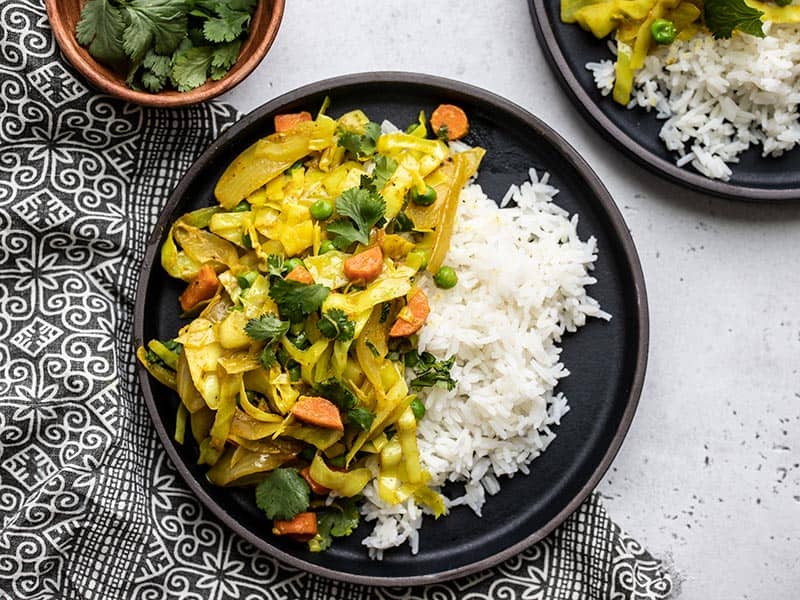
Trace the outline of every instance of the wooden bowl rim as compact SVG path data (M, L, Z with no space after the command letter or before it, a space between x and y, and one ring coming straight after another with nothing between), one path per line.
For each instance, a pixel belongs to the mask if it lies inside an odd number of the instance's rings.
M168 91L156 93L151 93L135 90L109 79L98 71L97 64L86 49L79 45L73 31L69 30L62 18L63 0L45 0L47 13L53 33L61 50L69 62L97 89L124 100L146 106L163 107L176 107L197 104L215 97L236 86L252 72L264 58L275 39L282 20L285 8L285 0L260 0L253 17L259 16L260 11L267 11L271 7L267 28L263 36L256 40L249 38L244 43L254 43L252 52L245 60L239 60L225 77L217 81L209 81L201 86L187 92Z

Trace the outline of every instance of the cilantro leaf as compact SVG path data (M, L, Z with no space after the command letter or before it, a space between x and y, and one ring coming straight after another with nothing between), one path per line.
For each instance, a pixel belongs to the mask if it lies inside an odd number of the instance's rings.
M344 148L354 156L361 159L367 158L375 153L377 145L377 140L381 133L381 128L377 123L369 122L364 126L364 134L359 134L355 132L346 130L339 130L338 135L338 145Z
M230 43L218 45L214 47L214 52L212 58L212 67L216 67L222 69L230 69L235 63L238 57L241 46L241 41L238 40Z
M373 226L384 217L386 207L386 203L380 194L365 189L351 188L336 198L336 212L341 217L327 226L327 231L335 236L332 241L337 248L344 249L355 241L365 245L369 243L369 235Z
M148 70L144 70L141 76L143 86L149 91L155 93L163 90L166 83L166 77L161 77Z
M744 0L706 0L704 4L705 17L705 24L716 39L731 37L734 30L738 30L744 33L763 38L765 35L762 28L763 24L761 20L763 12L747 5Z
M260 362L263 367L268 371L277 361L277 355L275 350L272 345L268 345L264 347L260 356Z
M364 431L369 431L370 428L376 416L374 413L363 407L356 407L348 410L346 413L346 417L349 422L354 424Z
M148 49L153 46L156 53L164 55L173 53L187 34L187 22L186 4L184 0L130 0L125 3L125 12L129 23L122 34L122 44L125 51L134 63L142 60Z
M87 47L90 54L100 62L110 65L118 65L126 60L126 56L122 41L122 34L125 28L125 21L123 11L113 5L107 0L89 0L81 12L76 29L76 39L83 46Z
M308 509L310 497L310 489L308 484L299 474L295 468L279 468L270 472L255 489L256 505L263 510L269 519L277 519L288 520L293 518L298 514Z
M375 160L375 167L372 173L372 184L378 191L382 190L397 168L397 162L391 158L383 155L378 155Z
M339 250L343 251L355 242L361 239L360 233L355 227L352 222L347 219L339 219L328 224L326 229L328 233L334 236L331 240L335 247Z
M172 65L171 64L171 57L157 54L151 50L149 50L144 57L142 64L144 68L150 70L156 77L167 77L170 73Z
M340 503L335 503L328 507L317 512L317 525L318 533L308 544L310 552L322 552L331 546L334 537L347 537L358 527L360 517L356 502L351 498L346 498Z
M320 308L330 291L327 287L317 284L308 285L300 282L282 279L276 279L270 284L269 294L278 306L280 316L292 322L301 322L306 317Z
M330 339L336 339L344 341L350 340L353 338L355 330L355 323L348 319L347 315L340 309L334 309L325 312L317 324L319 331L326 337Z
M357 405L357 400L354 394L341 382L334 377L314 385L313 390L315 394L329 400L338 406L341 410L348 410L353 408Z
M191 90L204 84L208 77L208 72L212 58L213 48L206 46L193 47L175 57L171 78L173 83L179 91L183 92Z
M238 38L245 30L250 21L251 16L249 12L232 10L221 3L217 8L216 13L220 16L207 19L203 25L203 34L208 41L215 43L232 42Z
M249 320L245 327L246 334L251 338L257 341L264 341L269 345L283 337L289 331L290 323L280 320L277 316L271 313L268 313L256 318Z
M404 358L406 366L413 369L416 376L410 383L411 389L417 389L433 386L439 384L449 390L454 389L457 382L451 378L450 372L455 362L455 355L444 361L439 361L434 355L428 352L424 352L420 354L412 350L406 354Z

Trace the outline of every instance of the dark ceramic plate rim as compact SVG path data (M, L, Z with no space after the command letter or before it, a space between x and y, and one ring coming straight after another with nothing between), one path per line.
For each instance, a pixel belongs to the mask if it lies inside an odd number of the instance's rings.
M182 178L170 197L148 242L142 265L136 299L134 321L134 339L137 344L144 338L145 303L151 271L156 265L156 259L163 232L169 224L173 213L190 184L219 147L235 137L241 129L286 105L301 100L305 97L339 87L363 83L405 83L428 87L432 90L455 91L474 100L510 113L523 122L536 134L543 137L561 152L562 158L570 162L586 182L608 218L613 235L617 237L634 285L636 317L640 329L635 366L625 409L612 439L597 467L572 500L545 525L519 542L492 556L461 567L421 576L383 577L358 575L321 567L284 552L254 535L222 509L203 489L185 465L172 444L172 437L161 421L146 369L137 361L137 370L147 408L161 442L179 473L201 503L229 528L259 549L291 566L328 578L360 584L383 586L407 586L439 583L489 568L511 557L544 538L573 513L597 485L616 455L631 424L643 386L648 354L649 330L648 306L643 273L633 241L621 214L609 193L589 166L569 144L541 120L509 101L488 91L460 82L430 75L400 72L368 72L335 77L302 87L273 99L247 115L226 131L198 158Z
M629 157L653 173L685 187L730 199L749 201L785 201L796 200L800 195L800 188L770 189L736 185L712 179L677 166L673 163L658 156L642 146L624 130L620 128L609 119L605 113L585 91L567 63L555 36L552 24L546 13L545 2L558 0L528 0L533 23L548 62L573 103L592 125L602 133Z

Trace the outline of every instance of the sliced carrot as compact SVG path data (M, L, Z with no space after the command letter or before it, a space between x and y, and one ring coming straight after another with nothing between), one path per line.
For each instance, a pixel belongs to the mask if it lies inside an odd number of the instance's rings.
M213 297L217 291L219 283L215 270L209 265L203 265L200 269L196 277L189 283L184 291L179 298L181 307L184 312L188 312L200 303Z
M275 132L284 132L292 130L300 123L313 120L309 112L304 111L297 113L291 113L275 115L274 121Z
M315 396L300 396L292 408L291 413L298 419L309 424L324 428L342 431L344 428L340 413L336 405L324 398Z
M417 288L408 299L407 305L399 314L389 333L390 337L402 337L411 335L419 330L424 323L430 312L430 309L427 297L421 289Z
M344 265L344 272L348 279L353 280L357 280L370 281L374 279L381 273L383 265L383 253L380 246L376 245L364 251L356 254L345 260Z
M330 491L330 489L320 484L311 478L310 473L310 467L306 467L300 471L300 475L305 479L313 493L319 495L327 495Z
M457 106L449 104L441 104L433 112L430 119L430 123L435 134L439 135L443 128L448 140L456 140L465 136L469 130L469 124L467 116L463 110Z
M318 534L316 513L312 512L303 512L298 514L292 520L274 520L273 525L273 534L289 536L297 541L303 542L308 541Z
M285 279L307 284L313 284L314 282L313 276L310 273L304 266L298 265L291 270L285 277Z

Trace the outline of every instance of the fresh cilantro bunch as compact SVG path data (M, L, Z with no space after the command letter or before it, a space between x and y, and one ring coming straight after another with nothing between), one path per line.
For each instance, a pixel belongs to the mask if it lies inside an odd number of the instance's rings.
M127 84L134 89L143 88L151 92L159 92L170 86L184 93L203 84L209 79L218 80L224 77L237 60L242 41L249 31L250 21L258 0L89 0L83 8L76 30L76 39L100 62L115 69L127 71Z

